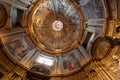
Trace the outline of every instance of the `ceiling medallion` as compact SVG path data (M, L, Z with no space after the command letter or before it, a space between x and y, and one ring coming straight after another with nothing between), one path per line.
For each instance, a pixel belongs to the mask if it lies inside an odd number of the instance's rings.
M74 4L70 4L69 0L49 0L45 1L43 0L43 3L39 2L35 5L39 5L38 6L33 8L33 12L29 18L29 22L28 22L30 34L30 38L32 38L32 40L40 50L41 50L48 53L58 54L65 53L69 51L70 51L75 48L75 47L78 43L80 38L81 32L80 18L80 14L76 8L74 8Z
M60 31L63 27L63 23L61 21L57 20L55 21L54 21L53 25L53 29L56 31Z

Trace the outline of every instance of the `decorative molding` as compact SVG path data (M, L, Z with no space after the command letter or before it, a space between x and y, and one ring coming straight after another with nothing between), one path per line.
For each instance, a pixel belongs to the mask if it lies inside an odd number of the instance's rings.
M0 28L4 26L7 20L7 14L6 10L4 6L5 5L0 3Z

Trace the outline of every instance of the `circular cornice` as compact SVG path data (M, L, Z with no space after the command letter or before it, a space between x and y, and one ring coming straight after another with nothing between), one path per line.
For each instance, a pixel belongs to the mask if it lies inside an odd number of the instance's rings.
M63 1L65 0L61 0L61 2L58 0L57 1L55 4L54 1L49 1L51 0L45 1L41 0L40 2L39 0L31 10L29 17L28 24L28 32L30 36L30 37L33 42L38 48L39 49L47 53L58 54L65 53L70 51L76 47L77 47L78 42L79 43L83 33L84 25L84 21L83 17L82 12L74 2L72 2L69 0ZM57 6L59 7L56 7ZM64 8L61 8L62 7Z

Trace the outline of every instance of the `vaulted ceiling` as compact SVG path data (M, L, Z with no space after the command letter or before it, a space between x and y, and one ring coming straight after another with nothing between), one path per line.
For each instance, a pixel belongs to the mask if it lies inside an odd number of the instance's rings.
M119 14L116 12L119 11L119 5L117 5L117 3L113 1L113 5L111 0L108 1L104 0L49 0L15 0L12 1L8 0L0 0L0 36L2 48L2 51L15 63L22 66L23 68L32 73L29 73L30 77L33 74L47 76L48 78L51 76L67 76L72 74L78 72L95 60L100 60L104 59L109 52L111 50L116 46L118 46L120 41L119 38L120 38L119 34L120 30L119 23ZM91 73L94 73L96 71L92 70L91 69ZM98 64L100 63L96 63L94 64Z

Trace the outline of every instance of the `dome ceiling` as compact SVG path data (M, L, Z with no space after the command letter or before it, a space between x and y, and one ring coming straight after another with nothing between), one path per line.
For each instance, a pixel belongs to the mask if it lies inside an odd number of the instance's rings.
M1 46L0 53L0 79L5 80L28 79L32 80L36 79L37 80L44 78L41 80L60 80L58 79L65 80L98 80L96 79L112 80L116 79L119 80L119 76L120 50L120 34L119 32L120 28L119 17L118 13L120 10L118 5L120 1L116 0L58 0L0 0L0 48Z
M0 38L1 36L1 42L4 46L7 55L9 55L11 59L19 64L24 66L25 68L34 73L50 76L58 76L68 75L78 71L90 61L91 61L92 57L88 50L92 46L91 42L102 33L103 23L104 21L103 16L91 19L92 18L89 19L85 17L87 16L96 15L96 16L100 14L94 14L93 12L97 9L99 9L102 11L104 7L102 6L97 5L98 3L95 3L97 0L90 0L85 3L84 4L85 0L81 0L81 4L76 3L72 0L38 0L38 1L31 5L27 11L22 10L17 8L14 6L10 6L10 11L8 11L7 15L12 15L9 22L7 26L7 30L5 29L6 32L1 33ZM87 3L93 4L93 3L95 4L96 9L94 10L93 7L95 6L89 7L83 7L90 4ZM91 14L87 12L87 11L91 10ZM8 29L8 26L10 26L10 29ZM96 44L95 49L98 44ZM86 22L85 23L85 18L86 18ZM101 3L103 2L99 3L99 4L103 4ZM96 49L95 54L97 51ZM84 5L82 3L83 1Z
M36 8L35 6L33 13L31 13L32 17L30 17L29 22L29 29L32 40L40 49L48 53L55 53L59 54L67 52L73 49L77 45L80 40L81 28L80 14L78 10L73 6L76 4L70 4L72 3L68 0L48 0L46 1L40 2Z

